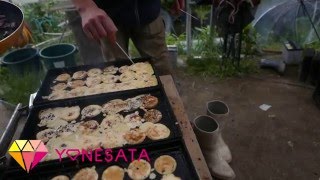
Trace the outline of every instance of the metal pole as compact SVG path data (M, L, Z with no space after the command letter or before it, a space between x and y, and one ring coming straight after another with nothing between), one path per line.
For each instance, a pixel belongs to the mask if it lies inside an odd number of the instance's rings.
M6 156L5 155L7 151L8 146L9 146L12 139L16 130L18 121L19 121L20 113L21 115L20 109L22 106L22 105L20 102L16 107L9 121L5 130L0 139L0 143L1 147L0 148L0 157Z
M192 30L191 32L192 22L191 24L192 19L191 19L192 17L187 15L186 18L186 34L187 50L187 55L189 56L191 55L192 47ZM190 0L186 0L186 11L191 14Z
M320 37L314 24L309 13L308 12L306 7L303 1L304 0L300 0L300 1L302 8L307 15L310 22L315 32L317 37L319 40L320 42Z

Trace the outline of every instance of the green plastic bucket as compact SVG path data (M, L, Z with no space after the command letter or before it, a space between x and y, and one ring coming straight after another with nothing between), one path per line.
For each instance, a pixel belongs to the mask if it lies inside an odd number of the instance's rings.
M24 75L24 74L32 72L35 73L39 73L41 69L41 64L39 59L38 50L33 48L22 48L10 52L5 55L2 59L2 63L13 73L20 75Z
M52 45L44 48L40 50L40 57L42 58L44 66L48 69L68 67L76 66L75 59L75 53L79 52L78 51L75 45L69 44L55 44L57 45Z

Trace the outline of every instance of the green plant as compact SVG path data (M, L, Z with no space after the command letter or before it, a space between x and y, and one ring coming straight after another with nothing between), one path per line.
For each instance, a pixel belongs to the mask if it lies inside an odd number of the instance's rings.
M177 45L179 43L178 38L175 34L169 33L171 34L167 34L166 37L166 44L169 45Z
M312 48L318 51L320 51L320 41L316 40L318 41L311 42L313 43L306 44L305 43L304 48Z
M223 63L219 60L217 59L205 58L207 59L200 59L188 58L187 63L188 64L187 71L188 72L192 74L195 74L203 76L214 76L222 79L223 78L238 76L242 76L246 74L256 73L259 72L257 65L257 62L254 60L242 60L239 66L239 67L234 65L234 63L229 60L226 59Z
M183 33L178 36L174 34L167 34L166 37L166 44L169 45L175 45L177 46L179 55L184 55L186 54L185 49L186 45L185 41L186 43L186 35L187 34Z
M23 6L22 7L22 8L24 12L25 20L30 26L32 30L32 35L34 43L38 43L46 40L52 38L52 36L48 36L43 33L47 32L54 33L61 32L63 31L63 27L58 26L61 22L65 21L65 16L64 12L58 11L52 11L51 8L56 4L57 0L48 0L43 2L37 3L30 3Z
M192 49L192 53L191 51L192 56L200 56L204 58L211 58L216 59L221 53L220 47L219 46L217 42L216 43L217 34L215 30L208 26L208 27L199 28L195 28L196 32L193 38L193 39L197 39L196 40Z
M258 40L258 35L254 28L253 28L252 24L250 24L244 28L243 31L242 37L243 39L243 46L242 46L244 51L243 52L246 56L249 55L253 55L257 52L259 47L258 48L257 38Z
M203 28L196 28L197 33L194 37L196 40L195 44L192 50L192 56L187 58L187 71L192 74L199 74L203 76L215 76L221 78L236 76L240 76L246 74L254 73L258 72L257 64L255 60L242 60L239 66L237 66L229 59L224 59L222 64L221 54L222 54L221 50L221 46L217 40L218 38L216 30L209 27ZM249 43L254 43L253 41Z
M20 76L10 73L6 68L2 67L0 69L0 98L5 100L13 104L22 103L25 105L29 104L28 103L30 94L34 93L40 85L39 74L31 73L27 73L22 76Z
M199 19L200 19L200 23L202 27L203 26L203 22L207 17L210 13L211 9L211 6L205 5L197 5L196 7L195 5L194 11Z
M140 57L140 53L139 52L135 46L131 39L129 41L129 55L132 57Z

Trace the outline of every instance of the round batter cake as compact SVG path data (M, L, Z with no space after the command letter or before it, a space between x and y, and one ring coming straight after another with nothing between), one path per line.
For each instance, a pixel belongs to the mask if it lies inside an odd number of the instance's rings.
M143 142L146 136L145 133L142 132L138 129L133 129L135 130L131 130L124 135L124 139L129 143L127 144L138 144Z
M49 141L51 138L56 137L56 131L53 129L47 129L43 130L37 133L36 136L37 139L40 140L45 143Z
M60 175L56 176L50 179L53 180L67 180L71 179L67 176L63 175Z
M63 90L67 88L67 84L65 83L59 83L55 85L50 88L54 91L56 91Z
M100 114L102 109L102 107L98 105L91 105L87 106L81 111L82 119L87 118L92 118Z
M55 112L56 112L58 117L64 120L69 122L75 120L79 117L80 113L80 107L78 106L74 106L70 107L56 108Z
M160 174L164 175L168 174L172 174L175 170L177 166L176 160L170 156L168 155L163 155L159 157L158 157L154 163L154 167L156 171Z
M74 79L78 80L83 79L87 77L87 72L85 71L78 71L74 73L72 77Z
M88 76L90 77L94 77L99 75L102 74L102 70L98 68L94 68L90 69L87 73Z
M65 73L62 73L64 74L59 74L61 75L57 76L55 80L60 82L64 82L69 80L71 77L69 74Z
M149 109L151 110L146 111L144 115L144 119L148 122L156 123L160 121L162 118L162 114L159 110L153 109Z
M94 166L90 168L84 168L77 172L73 178L71 179L76 180L97 180L98 178L98 174L95 169L95 166Z
M125 175L125 173L124 169L118 166L114 165L115 166L111 166L107 168L107 169L103 171L102 178L100 179L105 180L123 180Z
M161 124L157 123L159 124L154 124L154 126L149 129L147 133L148 138L152 139L153 140L158 140L168 138L170 135L170 131L165 125Z
M129 177L136 180L140 180L147 179L150 174L151 170L151 168L150 163L143 159L139 159L141 160L135 160L130 163L127 172L128 170L128 173Z

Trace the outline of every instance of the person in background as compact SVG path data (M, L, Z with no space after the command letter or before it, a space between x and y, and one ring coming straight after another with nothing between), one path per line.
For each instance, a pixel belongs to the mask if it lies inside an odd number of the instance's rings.
M159 15L161 7L161 3L160 0L82 0L72 0L82 19L82 24L83 30L88 37L99 42L103 50L103 53L108 62L116 59L126 59L126 56L116 44L117 43L128 53L129 40L130 38L142 57L150 57L155 60L154 63L159 74L166 74L171 73L171 69L167 62L166 64L167 53L167 49L165 41L165 29L163 21ZM171 12L179 16L180 9L184 9L185 4L184 0L170 0L175 2L172 5Z

